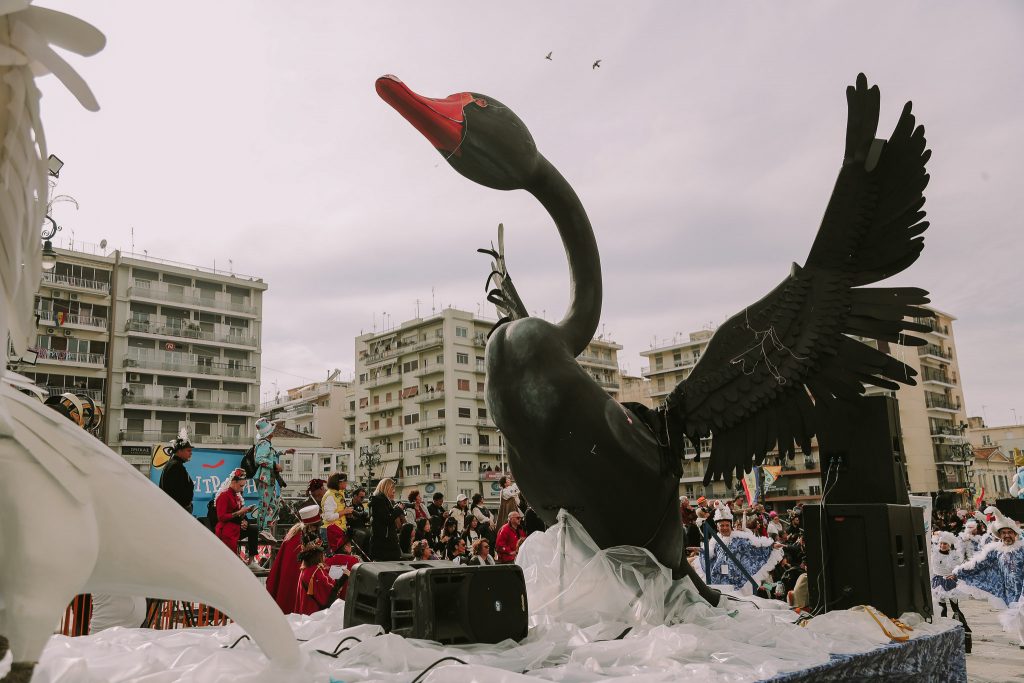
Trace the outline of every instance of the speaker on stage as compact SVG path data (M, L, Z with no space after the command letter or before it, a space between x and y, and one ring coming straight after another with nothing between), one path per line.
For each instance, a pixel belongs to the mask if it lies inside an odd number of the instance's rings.
M1024 523L1024 499L1014 498L996 499L995 505L1005 516L1019 523Z
M908 504L908 479L899 418L898 401L891 396L870 396L849 400L819 401L815 406L815 423L818 441L823 494L827 490L827 502L847 504L861 503ZM829 476L829 469L832 462L838 463Z
M528 634L528 609L524 575L521 568L515 565L475 566L455 566L448 564L444 567L423 568L401 575L393 584L391 610L392 632L407 637L437 641L445 644L496 643L506 639L520 640Z
M386 631L391 631L391 586L399 576L409 571L437 566L452 566L449 561L401 561L360 563L353 568L348 584L343 622L345 628L364 623L379 624Z
M933 612L930 585L929 557L930 539L926 537L922 508L905 505L865 504L830 504L825 507L825 519L823 524L821 504L804 506L805 542L810 606L829 611L868 603L894 619L906 612L916 612L928 618Z

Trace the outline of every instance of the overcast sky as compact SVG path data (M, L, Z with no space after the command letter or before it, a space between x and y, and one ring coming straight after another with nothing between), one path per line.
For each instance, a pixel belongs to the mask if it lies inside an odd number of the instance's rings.
M508 267L529 310L558 320L567 303L567 268L557 233L541 206L525 192L495 192L464 179L373 91L376 76L394 72L421 94L440 97L472 89L504 102L528 124L542 152L571 182L589 212L601 251L605 283L604 332L623 345L622 366L639 374L643 349L727 318L772 289L808 252L842 157L846 116L845 87L863 70L882 92L881 137L888 137L905 100L912 100L933 152L927 206L931 223L922 259L892 282L929 289L935 306L958 317L955 330L968 413L1002 425L1024 417L1021 218L1024 208L1020 165L1024 155L1024 58L1021 51L1024 2L593 2L439 3L50 1L39 4L73 12L106 32L109 46L93 59L69 58L92 87L103 110L87 113L51 78L42 79L43 114L50 150L67 162L58 187L82 205L57 208L62 238L131 249L165 258L257 275L269 282L263 309L263 394L324 377L331 367L352 373L355 335L451 305L493 317L492 306L481 307L488 261L474 250L488 244L504 221Z

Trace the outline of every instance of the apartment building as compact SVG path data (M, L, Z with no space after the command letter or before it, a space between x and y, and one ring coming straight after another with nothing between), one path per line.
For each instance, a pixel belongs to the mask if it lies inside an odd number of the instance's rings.
M974 477L962 429L966 426L962 392L952 327L955 317L932 308L936 317L916 320L929 326L925 347L907 347L884 344L880 347L918 372L917 386L904 386L892 394L898 399L904 450L907 458L910 490L918 494L958 488L970 488ZM702 330L641 353L648 362L641 375L650 380L650 396L656 405L661 403L680 381L689 375L713 335L713 331ZM782 475L765 493L765 502L788 504L817 500L821 494L821 467L815 438L810 454L797 453L796 459L782 464ZM734 494L719 482L705 488L702 484L704 464L692 461L692 450L688 450L680 487L681 495L719 497ZM869 388L868 394L890 393L879 389Z
M622 374L621 377L621 389L616 399L623 403L632 402L642 404L650 408L654 408L654 402L650 395L651 389L651 382L644 377Z
M999 447L1002 453L1014 460L1017 466L1024 466L1024 425L1016 424L988 427L982 417L971 417L968 421L968 428L966 432L967 439L975 449L990 447Z
M153 445L171 440L182 427L188 427L194 444L201 447L244 450L254 442L253 424L259 408L262 296L268 285L259 278L139 255L116 252L112 290L112 327L107 384L108 398L108 444L135 466L147 471Z
M28 357L35 356L35 363L16 361L11 363L12 370L28 377L52 396L70 392L89 395L105 412L107 404L108 364L112 300L111 289L115 261L114 257L56 248L57 264L52 270L42 272L40 287L35 304L37 331L35 344ZM101 436L106 430L105 423L100 430Z
M282 457L282 477L289 486L288 495L300 495L312 478L324 478L335 470L355 475L355 464L350 434L353 411L349 408L354 396L354 388L351 382L337 380L337 370L324 381L312 383L286 390L284 394L262 404L259 414L278 423L274 443L278 449L296 448L296 453Z
M429 318L410 320L393 329L356 337L356 392L352 400L352 433L361 480L367 479L366 455L376 452L380 462L374 466L374 478L398 477L400 495L417 488L428 498L438 490L451 502L459 494L481 493L492 503L497 502L498 480L507 464L502 436L489 416L485 398L486 372L484 358L487 334L494 323L461 310L447 309ZM609 339L595 339L580 356L579 363L611 394L621 389L617 353L622 347Z

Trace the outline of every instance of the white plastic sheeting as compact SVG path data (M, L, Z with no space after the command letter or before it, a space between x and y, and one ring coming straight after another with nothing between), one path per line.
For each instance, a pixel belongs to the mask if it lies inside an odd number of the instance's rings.
M467 663L443 662L420 679L426 683L508 683L541 679L570 683L618 681L653 683L686 679L735 683L768 679L775 675L825 664L832 654L864 653L890 641L865 612L833 612L813 620L806 628L792 624L793 616L781 603L750 598L723 601L723 607L713 609L696 598L687 580L672 582L670 573L642 549L627 547L599 550L575 519L567 515L562 523L543 534L532 534L524 544L518 560L526 575L531 617L530 634L520 643L448 647L387 634L368 624L342 630L343 603L309 617L289 616L296 638L303 639L301 667L284 671L267 661L251 641L244 640L233 649L224 648L244 633L239 626L168 631L114 628L94 636L74 638L53 636L36 671L35 682L87 683L134 681L150 683L197 682L379 681L408 683L443 656L457 657ZM908 614L914 637L955 628L956 621L940 619L929 625ZM315 651L335 652L344 640L336 659Z

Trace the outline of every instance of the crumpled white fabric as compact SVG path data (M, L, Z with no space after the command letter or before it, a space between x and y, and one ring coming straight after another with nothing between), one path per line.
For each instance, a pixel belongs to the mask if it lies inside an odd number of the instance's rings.
M379 681L383 683L406 683L442 657L456 657L468 663L442 662L421 679L425 683L513 683L541 679L563 683L609 682L656 683L690 679L715 682L746 683L826 663L832 654L864 653L890 641L864 612L836 611L816 618L806 627L793 625L794 615L780 602L745 597L742 601L724 600L721 608L712 608L698 598L687 580L677 581L643 549L623 546L600 551L576 520L568 515L548 532L530 535L516 560L526 575L531 629L523 642L451 647L382 633L380 627L364 625L342 630L343 602L309 617L292 614L289 619L304 655L299 669L279 670L248 639L226 650L243 632L239 626L165 631L115 628L93 636L75 638L53 636L32 679L36 682L85 683L140 681L148 683L198 682L279 682ZM929 625L915 615L904 615L904 621L914 627L912 638L956 628L954 620L940 619ZM335 652L340 643L341 652L336 659L315 651Z

